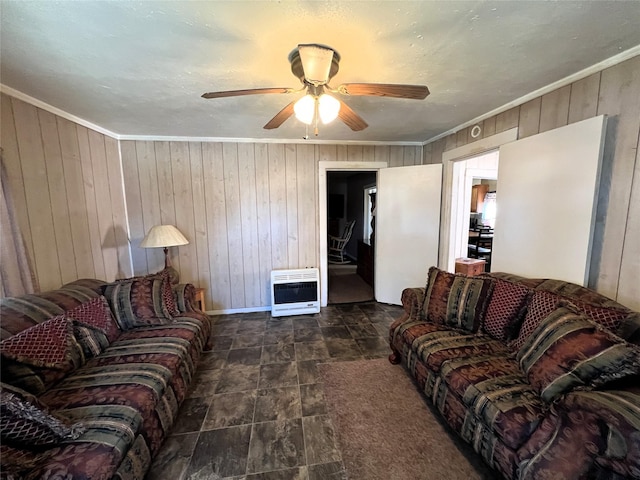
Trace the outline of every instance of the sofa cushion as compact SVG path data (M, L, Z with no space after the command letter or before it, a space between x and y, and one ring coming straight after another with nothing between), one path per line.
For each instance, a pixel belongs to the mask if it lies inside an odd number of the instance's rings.
M640 313L635 313L628 317L623 320L620 324L616 330L616 334L630 343L640 346Z
M4 357L0 363L1 369L1 377L4 381L35 395L39 395L43 393L66 376L68 372L57 369L45 367L38 367L20 362Z
M110 344L120 335L121 331L113 316L108 303L104 296L100 296L82 304L72 309L65 312L67 316L77 321L94 327L103 330Z
M115 316L116 321L121 329L125 331L139 326L160 325L168 323L176 312L175 301L168 275L152 275L122 280L105 285L103 292ZM170 298L173 303L166 303Z
M511 357L503 355L489 355L449 361L442 365L441 376L451 393L457 395L468 408L468 414L463 431L463 437L467 439L473 438L473 431L478 428L478 423L486 425L509 448L516 449L524 443L535 430L548 409L541 400L537 391L532 388L522 373L516 361Z
M448 335L451 330L442 325L439 325L429 322L417 320L408 322L398 325L395 329L391 331L392 338L397 337L402 338L403 342L408 345L411 346L415 340L419 338L434 332L443 332Z
M141 327L125 332L99 356L91 360L82 368L76 371L43 395L42 400L53 409L67 411L77 408L99 405L113 404L128 405L140 413L142 420L141 430L152 453L157 451L172 425L178 406L185 398L196 368L209 328L200 320L188 318L176 318L169 325Z
M434 372L439 372L443 363L449 360L465 358L473 356L480 356L502 354L507 355L509 352L505 344L494 339L486 335L470 334L461 331L451 330L447 330L440 332L435 332L422 336L412 343L412 349L420 359L428 368Z
M511 333L509 327L519 322L521 316L525 315L525 310L526 304L533 292L532 290L524 285L496 278L493 292L487 308L486 314L481 329L495 339L504 341L508 339Z
M75 421L81 420L86 429L76 440L68 440L56 447L33 453L37 456L29 455L30 451L20 451L3 447L2 452L3 471L7 461L16 478L79 479L142 478L150 461L149 451L141 435L136 433L140 431L141 419L140 414L133 408L123 405L113 404L73 408L54 412ZM136 456L136 469L129 471L127 476L114 475L116 467L131 453Z
M42 449L34 450L22 447L13 447L3 441L0 444L0 452L1 466L0 477L2 480L25 479L29 473L33 473L39 465L42 465L45 460L52 454L50 449Z
M595 387L626 376L640 374L640 348L625 342L567 306L561 306L546 317L526 340L517 354L517 359L531 384L539 392L542 399L549 402L562 394L579 386Z
M483 320L493 287L493 280L489 278L473 277L445 272L435 267L430 267L423 303L423 314L426 319L434 323L463 329L470 332L476 332Z
M36 397L20 389L4 384L0 384L0 429L2 442L15 447L22 447L31 448L57 444L62 441L77 438L85 429L79 424L71 425L62 419L50 414Z
M513 479L517 477L516 470L518 459L516 452L500 441L496 441L496 436L494 432L476 417L457 395L450 393L445 382L439 382L436 391L432 396L437 409L443 416L447 423L469 443L477 453L479 453L486 462L504 476L499 478Z
M200 352L206 340L202 336L202 329L195 325L196 320L190 321L185 320L176 321L169 325L139 328L125 333L100 356L90 364L94 366L106 366L118 364L125 364L152 362L163 366L171 372L170 385L178 402L182 401L186 396L188 388L195 373Z
M135 410L141 417L140 433L144 435L152 452L156 453L173 422L179 406L172 389L168 388L172 379L170 370L158 363L115 363L97 366L92 362L77 370L46 392L41 398L52 410L68 412L83 408L94 408L112 405L123 405ZM101 356L93 360L100 360Z

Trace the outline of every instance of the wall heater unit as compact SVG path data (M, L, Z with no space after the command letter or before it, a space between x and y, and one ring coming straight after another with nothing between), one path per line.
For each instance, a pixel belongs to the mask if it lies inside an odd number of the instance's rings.
M271 292L272 308L271 312L273 317L316 313L320 313L320 297L319 270L316 268L308 268L304 269L276 270L271 271Z

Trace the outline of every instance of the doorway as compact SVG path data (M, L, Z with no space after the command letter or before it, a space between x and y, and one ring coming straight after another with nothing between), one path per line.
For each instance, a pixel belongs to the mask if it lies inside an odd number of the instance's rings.
M356 303L373 300L373 247L371 243L372 216L371 199L367 192L375 191L377 179L377 171L342 170L327 172L327 215L328 247L328 304Z
M500 146L517 140L517 128L508 130L444 152L442 157L443 161L442 204L440 235L440 249L438 259L438 265L441 269L453 272L455 267L456 250L459 256L466 256L462 247L467 245L460 232L464 232L466 222L458 211L465 206L459 204L464 201L464 196L459 193L465 190L465 182L460 180L460 175L456 176L457 181L454 182L454 169L456 164L467 159L498 149Z
M457 186L452 193L458 197L450 202L456 207L452 209L452 223L455 227L453 238L453 247L449 253L450 257L448 261L453 264L457 258L466 257L476 258L485 260L485 271L490 271L492 250L492 243L495 224L495 208L497 201L497 187L499 156L497 149L454 162L453 171L453 184Z
M377 178L377 170L387 167L387 162L330 162L320 161L319 166L319 203L318 207L319 215L319 236L320 254L321 306L328 305L329 275L328 248L329 228L336 229L336 223L339 233L344 225L349 214L346 197L345 196L344 214L345 218L336 222L334 218L330 228L329 201L329 178L334 172L346 178L367 172L371 178ZM364 233L363 226L364 218L354 226L352 243L346 252L347 258L357 258L358 243L355 238L363 239ZM349 268L357 270L357 261ZM363 196L362 189L358 195L362 203ZM358 214L364 216L364 205ZM335 201L339 205L339 200Z

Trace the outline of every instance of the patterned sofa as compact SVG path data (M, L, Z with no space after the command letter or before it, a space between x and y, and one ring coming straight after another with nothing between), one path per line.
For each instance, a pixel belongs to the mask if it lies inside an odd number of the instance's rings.
M401 294L405 314L390 326L391 362L403 364L449 425L501 476L508 479L640 479L640 315L589 289L557 280L529 279L501 273L471 277L449 273L431 267L425 288L408 288Z
M1 443L2 479L142 479L171 427L192 379L200 356L208 341L211 329L209 318L193 306L195 291L192 285L172 286L166 274L128 279L108 284L98 280L85 279L70 283L57 290L0 300L0 311L2 367L1 412Z

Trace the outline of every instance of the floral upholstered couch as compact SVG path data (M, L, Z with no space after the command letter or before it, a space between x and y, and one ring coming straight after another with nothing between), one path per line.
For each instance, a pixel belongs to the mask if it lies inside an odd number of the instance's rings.
M500 273L469 277L447 273L432 266L425 288L408 288L401 294L405 314L390 326L391 363L402 362L449 425L466 441L504 478L526 480L551 479L556 480L640 478L640 315L584 287L556 280L529 279Z
M108 284L98 280L84 279L65 285L58 290L0 300L2 370L1 403L1 470L3 479L142 479L171 427L193 377L200 356L208 341L211 327L207 316L193 307L195 291L192 285L172 285L166 274L128 279Z

